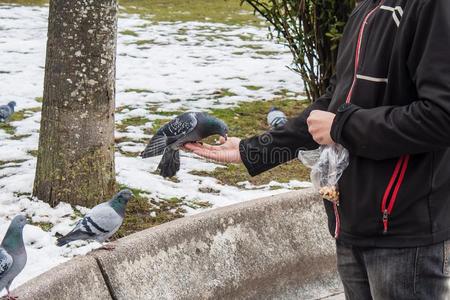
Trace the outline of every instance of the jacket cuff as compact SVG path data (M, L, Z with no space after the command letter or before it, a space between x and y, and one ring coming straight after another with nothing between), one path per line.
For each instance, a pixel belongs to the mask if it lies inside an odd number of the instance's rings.
M261 173L255 166L250 157L249 145L249 141L245 139L240 140L239 148L240 156L242 161L248 172L250 176L255 176Z
M331 133L331 137L335 143L341 144L343 145L342 133L344 126L346 122L353 113L360 109L360 107L350 103L346 103L339 106L339 107L332 125L330 135Z

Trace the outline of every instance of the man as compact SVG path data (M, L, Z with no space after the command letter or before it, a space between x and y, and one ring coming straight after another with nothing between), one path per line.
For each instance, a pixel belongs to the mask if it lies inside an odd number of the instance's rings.
M450 52L450 0L364 0L351 14L340 43L336 72L326 93L296 118L290 120L284 128L270 131L264 135L242 140L231 138L220 146L189 144L186 148L202 156L222 162L243 162L252 176L295 158L299 149L316 149L319 145L342 144L350 152L350 163L339 183L340 206L325 201L330 230L337 240L338 271L343 282L347 299L450 299ZM275 155L279 150L290 155Z

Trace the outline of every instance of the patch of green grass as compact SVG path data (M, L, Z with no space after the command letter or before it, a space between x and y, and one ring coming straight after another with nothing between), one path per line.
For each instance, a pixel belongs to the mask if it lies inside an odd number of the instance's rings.
M240 0L146 0L120 0L120 6L123 12L140 14L143 18L148 18L156 22L187 22L191 21L224 23L231 25L253 25L260 26L261 20L255 16L250 6L246 4L240 6ZM25 5L44 5L48 4L48 0L0 0L1 3ZM131 33L130 35L135 36Z
M298 93L290 91L291 90L285 89L281 89L275 92L274 93L274 94L282 98L296 97L301 96L306 98L306 94L303 92ZM281 80L280 80L280 82L286 82Z
M236 95L236 94L232 92L228 89L222 88L224 89L221 89L217 90L212 93L214 99L219 99L225 97L237 96Z
M275 99L277 100L266 101L244 102L237 106L232 108L222 109L212 109L210 113L226 122L229 128L229 135L239 137L241 138L248 137L261 133L268 129L267 121L266 120L268 111L273 107L276 107L285 112L288 117L292 117L303 111L309 104L307 101L291 100Z
M16 130L15 126L11 125L11 122L15 122L24 120L26 118L30 115L37 111L40 111L40 107L35 107L37 108L32 108L21 110L14 112L10 118L4 123L0 123L0 129L5 131L6 133L11 135L15 135Z
M43 5L48 4L48 0L1 0L0 3L5 4L11 4L28 5Z
M237 36L243 41L253 41L254 37L254 35L250 34L241 34Z
M50 232L53 227L53 224L48 222L31 222L30 220L29 224L31 225L40 227L43 231Z
M189 201L185 203L185 205L191 208L196 209L204 208L208 208L212 207L212 205L211 203L207 201L193 200L194 201Z
M245 48L255 50L262 50L263 48L263 46L259 45L251 44L248 44L244 45L238 47L240 48Z
M9 124L11 123L8 122L4 123L0 123L0 130L6 131L4 132L10 135L14 135L15 133L16 128L13 126Z
M254 16L251 7L245 4L241 7L240 0L182 0L122 0L121 5L127 13L137 13L156 22L174 22L179 21L186 22L190 21L209 22L216 22L237 25L251 24L256 25L260 24L261 20Z
M123 120L118 124L116 124L116 129L121 132L126 132L128 127L131 126L142 126L149 122L150 121L146 118L140 117L134 117L132 118L128 118Z
M35 107L26 109L25 112L28 113L33 113L40 112L42 109L40 106L39 107Z
M124 31L120 31L120 34L130 36L137 37L140 35L134 31L130 30L122 30Z
M138 189L133 189L120 184L120 189L129 188L133 193L134 197L129 202L127 206L125 219L123 224L117 233L111 238L114 240L139 231L158 225L180 218L184 216L185 211L182 207L183 201L177 198L165 199L157 200L145 197L146 192Z
M31 136L31 134L26 134L22 135L14 135L8 139L12 140L21 140Z
M0 170L5 168L12 167L16 167L21 166L19 165L27 160L20 160L4 161L0 160Z
M152 113L166 117L177 116L184 113L184 111L156 111Z
M183 110L167 111L163 111L159 110L160 106L156 105L147 105L147 110L152 114L158 115L166 117L170 117L179 115L185 112L187 112Z
M215 189L210 187L201 187L197 190L200 190L198 191L202 193L213 194L220 194L220 190Z
M11 122L21 121L25 119L26 117L26 111L28 110L19 110L21 111L14 112L8 121Z
M138 40L128 44L134 44L140 46L150 44L154 44L155 42L154 40L145 39L141 40Z
M0 160L0 166L2 166L10 163L19 164L24 162L27 160L20 160L4 161Z
M128 105L123 106L117 107L116 108L116 113L120 113L126 110L130 111L131 109L132 111L133 107Z
M264 87L259 86L247 85L242 86L249 90L253 91L257 91L263 88Z
M132 88L130 89L126 89L125 92L128 93L152 93L152 91L147 89L140 89L136 88Z
M38 150L30 150L28 151L27 152L27 153L34 157L37 157L38 155Z
M139 156L139 152L134 152L124 151L119 147L115 149L117 150L116 151L118 150L123 156L128 157L137 157Z
M78 218L82 218L83 216L83 215L80 210L79 211L76 207L72 206L73 212L74 213L70 216L71 220L74 220Z
M256 51L256 54L266 56L273 56L281 54L279 53L281 52L273 51L265 51L259 50L261 51Z
M310 170L304 166L299 161L293 161L279 166L254 177L251 177L244 166L240 164L228 164L223 167L216 168L215 170L210 172L204 171L192 171L191 174L199 176L207 176L215 178L221 183L225 185L239 186L240 182L248 181L255 186L266 185L272 181L276 181L282 183L286 183L293 180L309 181Z
M24 196L31 197L32 195L31 193L27 192L14 192L14 196L16 197L20 197Z
M127 137L115 137L115 143L118 144L128 142L137 142L137 141L131 138Z

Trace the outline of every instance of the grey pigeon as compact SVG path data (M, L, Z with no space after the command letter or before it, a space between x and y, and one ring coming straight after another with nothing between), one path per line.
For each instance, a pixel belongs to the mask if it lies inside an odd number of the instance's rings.
M0 122L4 122L8 120L14 112L14 109L16 105L16 102L12 101L13 102L10 102L6 105L4 105L0 106Z
M94 240L100 243L104 243L109 238L119 229L123 222L125 215L125 210L128 202L132 197L132 191L125 189L116 194L112 199L107 202L102 203L96 206L77 223L74 229L64 236L59 238L57 241L57 246L63 246L73 241L80 240Z
M283 127L284 127L287 122L287 118L285 114L277 108L276 107L272 107L269 112L267 116L267 121L271 129L279 129Z
M16 277L25 267L27 260L27 256L23 238L23 229L27 222L25 217L21 215L17 215L12 221L0 246L0 293L5 287L8 294L6 299L17 299L11 295L9 290L12 282Z
M172 177L180 170L180 163L179 148L186 143L199 141L211 135L217 134L227 139L228 127L224 122L206 113L200 112L189 112L181 114L159 129L150 141L148 145L141 154L141 158L145 158L163 155L158 167L160 171L161 176L166 177Z

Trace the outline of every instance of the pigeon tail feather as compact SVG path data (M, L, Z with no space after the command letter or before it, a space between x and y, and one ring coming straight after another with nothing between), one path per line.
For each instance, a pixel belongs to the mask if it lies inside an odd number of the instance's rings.
M69 239L65 237L62 237L57 239L57 244L55 244L59 247L61 247L71 242L73 240L69 240Z
M180 167L180 157L179 150L175 150L167 147L162 158L159 164L158 168L160 171L160 175L164 177L165 178L172 177L179 171Z
M73 241L84 239L88 236L88 234L84 232L78 230L76 231L71 232L65 236L61 237L57 239L57 246L60 247L61 247Z
M150 143L141 154L141 157L144 158L152 157L161 155L164 151L168 144L168 140L166 136L162 135L155 135L152 139Z

